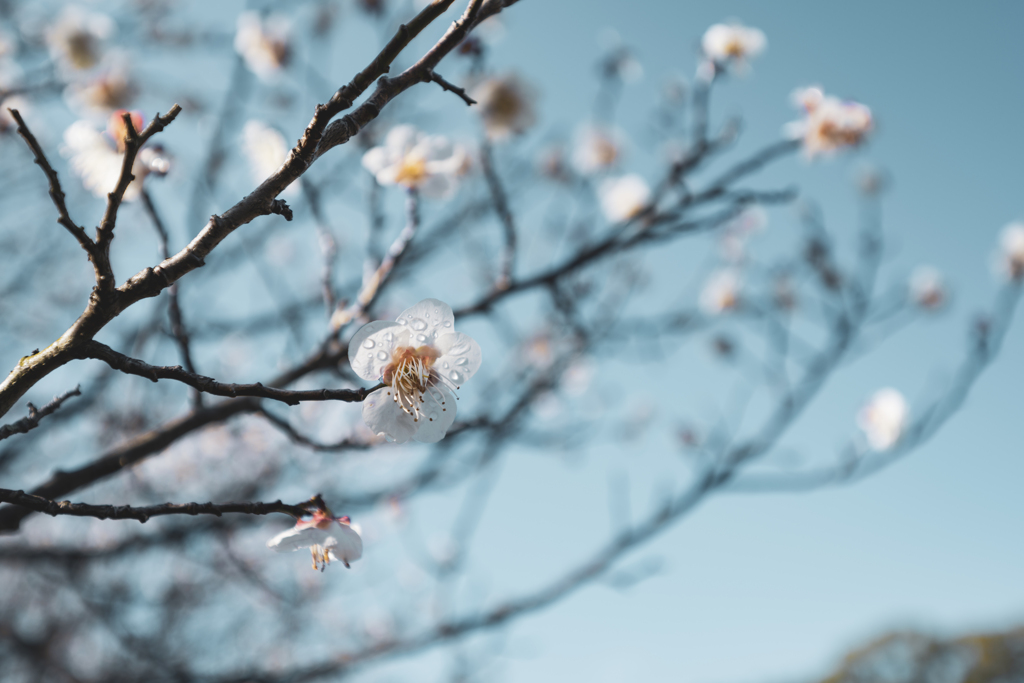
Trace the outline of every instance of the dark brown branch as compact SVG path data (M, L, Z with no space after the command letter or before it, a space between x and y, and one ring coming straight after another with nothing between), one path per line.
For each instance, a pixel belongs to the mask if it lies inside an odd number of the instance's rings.
M258 399L245 398L232 401L226 401L212 407L193 412L181 418L168 422L156 429L138 436L127 443L111 450L95 460L77 469L69 471L57 470L48 481L32 490L33 495L54 499L108 477L164 449L182 437L208 425L221 423L237 415L259 411ZM28 508L0 508L0 532L16 531L22 519L32 513Z
M28 416L8 425L0 426L0 440L3 440L15 434L25 433L37 427L40 421L57 410L67 400L72 397L81 395L80 386L74 389L54 398L41 409L36 409L32 403L28 404L29 412Z
M230 398L249 397L280 401L292 406L304 401L329 401L360 402L383 384L367 389L342 389L292 390L280 389L266 386L261 383L249 384L231 384L219 382L211 378L188 372L180 366L155 366L122 354L99 342L91 341L83 345L78 357L101 360L114 369L125 373L143 377L155 382L161 379L168 379L181 382L201 392Z
M127 519L136 520L142 523L153 517L172 515L211 515L219 517L226 513L257 515L265 515L277 513L287 514L295 518L310 514L306 507L284 504L279 500L269 503L258 502L246 503L189 503L181 504L169 503L147 506L111 505L96 505L66 501L57 501L19 491L0 488L0 501L53 516L58 515L120 520Z
M443 90L451 92L459 96L469 107L478 103L469 96L464 88L456 86L445 79L437 73L431 72L430 77L431 81L441 86Z
M25 141L33 153L37 165L43 170L49 181L49 194L58 212L58 223L64 227L79 243L93 261L96 246L84 230L71 219L65 201L65 195L62 190L57 173L49 163L41 147L27 126L18 110L14 109L8 109L17 124L17 131Z

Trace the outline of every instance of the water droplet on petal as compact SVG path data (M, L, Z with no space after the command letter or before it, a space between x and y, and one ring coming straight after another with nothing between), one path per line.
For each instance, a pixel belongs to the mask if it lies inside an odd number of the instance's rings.
M424 320L420 319L414 319L412 323L412 328L417 331L422 331L427 328L427 324Z
M445 320L443 324L445 326L443 327L449 328L452 326L452 322L448 320Z
M428 341L428 337L425 335L421 333L421 334L416 335L416 339L420 344L425 343Z
M459 372L455 371L452 371L449 375L449 376L452 380L456 382L460 382L462 380L462 376Z
M388 360L389 356L385 351L379 351L377 354L377 359L381 360L379 361L384 361Z
M374 347L376 343L374 340L367 338L363 343L363 347L369 349L375 348Z
M393 333L389 332L387 332L384 336L384 340L389 343L393 341L394 337Z
M397 322L402 325L406 325L408 321L406 319L402 318L398 318L396 322Z
M463 357L459 358L456 362L457 365L462 366L468 365L469 362L467 358Z
M443 364L443 368L446 369L447 369L450 367L448 362L444 362Z

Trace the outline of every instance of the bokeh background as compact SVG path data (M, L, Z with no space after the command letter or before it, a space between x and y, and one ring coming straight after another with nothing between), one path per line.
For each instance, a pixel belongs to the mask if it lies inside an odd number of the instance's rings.
M828 161L785 160L758 177L762 186L799 185L802 201L818 205L843 246L852 250L858 210L857 177L867 168L880 169L888 180L882 211L888 237L884 286L898 287L919 264L931 264L945 275L954 295L949 309L899 333L840 374L785 440L777 461L793 467L834 456L854 432L857 408L880 386L898 387L913 405L942 389L966 347L970 322L999 285L991 265L1000 229L1023 216L1024 155L1023 5L1015 2L856 3L562 0L523 0L502 16L500 35L489 37L490 61L498 70L515 69L538 88L540 124L520 145L540 145L547 135L569 135L590 115L598 88L596 63L616 41L630 47L643 68L643 77L624 87L615 122L631 134L626 167L653 180L664 151L645 133L662 89L672 78L692 79L701 34L712 24L734 18L765 31L769 47L745 75L727 78L712 97L712 126L735 114L744 120L738 152L750 152L777 138L796 113L788 97L793 88L814 84L870 105L877 130L866 149ZM709 683L811 680L828 672L848 649L892 628L918 628L943 635L1001 629L1024 622L1023 453L1020 436L1024 374L1024 325L1011 329L1001 358L975 387L961 413L927 446L863 482L806 493L719 495L625 560L618 572L542 612L519 620L499 637L486 675L514 682L649 680ZM490 476L490 497L475 535L471 578L459 590L465 605L528 590L586 556L625 517L644 512L679 449L675 424L712 422L726 412L734 374L697 341L689 352L651 363L592 368L593 386L615 398L598 401L590 417L645 425L631 439L514 452ZM218 102L236 60L229 44L194 49L185 61L168 64L165 55L132 46L150 83L142 95L145 111L162 110L190 87ZM343 4L335 41L296 47L300 59L319 66L315 78L295 66L293 95L321 102L374 54L381 41ZM652 253L644 264L655 274L642 305L655 310L695 296L710 266L706 253ZM473 140L480 126L451 95L430 91L405 111L429 129ZM165 135L182 168L198 167L214 116L184 116ZM445 492L423 497L412 534L427 549L444 548L443 523L457 505ZM174 11L210 31L231 35L239 11L264 4L181 2ZM752 245L769 253L793 247L799 206L768 210L768 223ZM173 176L152 190L182 242L188 230L187 178ZM367 680L419 679L447 669L447 654L398 661L364 675ZM459 303L459 277L441 269L437 281L417 280L402 290ZM137 266L152 259L152 237L127 237L120 258ZM374 564L364 562L318 579L373 582ZM291 140L308 121L308 107L274 119ZM252 184L236 162L224 187L246 192ZM625 488L635 509L609 506L605 493ZM54 146L71 114L49 112ZM70 375L56 375L39 393L54 393L74 384ZM274 495L303 498L309 490L296 483ZM185 301L203 295L184 286ZM248 115L264 112L250 100ZM338 206L341 222L353 216Z

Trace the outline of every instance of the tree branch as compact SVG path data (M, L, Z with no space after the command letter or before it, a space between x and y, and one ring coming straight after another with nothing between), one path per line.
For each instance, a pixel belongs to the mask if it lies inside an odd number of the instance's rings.
M37 427L40 421L57 410L67 400L72 397L81 395L80 386L74 389L54 398L41 409L36 409L32 403L28 404L29 412L28 416L11 424L0 426L0 440L3 440L15 434L27 432Z

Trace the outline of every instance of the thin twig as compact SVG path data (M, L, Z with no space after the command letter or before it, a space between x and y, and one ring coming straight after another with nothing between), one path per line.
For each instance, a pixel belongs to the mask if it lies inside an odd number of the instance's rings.
M80 386L54 398L41 409L36 409L32 403L28 404L29 416L10 424L0 426L0 440L3 440L15 434L25 433L37 427L42 419L55 412L67 400L72 397L81 395Z
M503 228L505 243L502 252L498 277L494 285L496 290L503 290L508 288L513 280L515 266L517 242L517 236L514 218L509 207L507 195L494 167L490 143L485 139L481 146L481 160L484 173L491 195L494 208Z
M478 102L470 97L464 88L454 85L435 72L430 72L429 80L441 86L443 90L451 92L458 96L470 107Z

